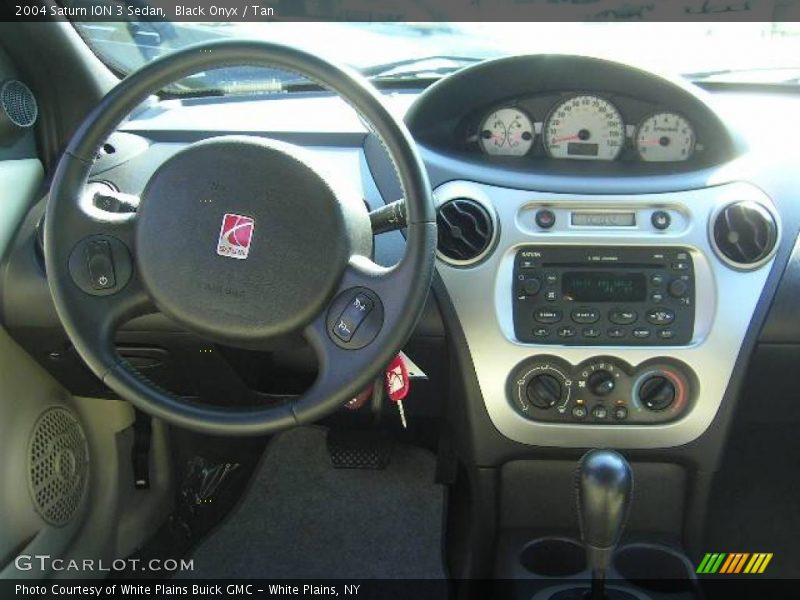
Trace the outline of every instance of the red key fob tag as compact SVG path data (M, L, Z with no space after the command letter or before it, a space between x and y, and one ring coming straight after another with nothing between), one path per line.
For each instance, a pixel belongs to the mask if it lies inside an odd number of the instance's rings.
M407 366L401 354L399 355L389 364L385 372L385 383L387 392L390 400L394 402L399 402L406 398L410 390L410 380Z

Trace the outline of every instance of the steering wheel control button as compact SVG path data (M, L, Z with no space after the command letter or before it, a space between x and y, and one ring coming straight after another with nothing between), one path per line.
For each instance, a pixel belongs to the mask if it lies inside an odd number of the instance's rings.
M608 412L605 406L601 405L597 405L592 408L591 414L593 418L599 420L605 420L608 416Z
M571 317L574 322L580 324L592 324L597 322L600 318L600 314L598 310L594 309L578 309L571 312Z
M651 222L654 228L661 231L668 229L671 223L671 217L669 213L665 211L661 210L657 210L652 213L651 218Z
M675 319L675 313L671 309L661 308L655 308L649 310L646 315L646 320L653 325L670 325Z
M383 306L378 297L374 292L365 288L354 288L341 293L334 299L328 312L327 326L330 337L335 344L347 349L359 349L367 345L375 339L383 324Z
M97 235L82 239L73 249L69 259L69 270L74 282L82 291L92 295L107 295L114 294L125 286L131 278L133 270L133 264L130 253L126 245L118 239L108 235Z
M562 320L563 314L561 310L556 310L544 308L534 311L534 318L537 322L545 324L552 324L557 323Z
M550 229L555 225L556 221L556 217L554 212L548 209L541 209L536 212L535 217L535 221L538 227L542 229Z
M95 240L86 244L86 258L90 279L94 288L100 290L112 288L116 286L116 279L112 254L109 242L106 240Z
M633 323L637 320L638 316L637 312L632 310L618 309L614 309L609 312L609 321L618 325L628 325Z
M363 293L359 293L353 299L340 316L334 328L334 334L340 339L345 342L349 342L356 331L372 310L374 306L373 301Z

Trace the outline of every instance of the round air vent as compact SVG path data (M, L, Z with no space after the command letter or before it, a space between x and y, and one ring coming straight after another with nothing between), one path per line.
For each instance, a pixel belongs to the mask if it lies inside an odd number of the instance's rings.
M730 265L739 268L754 268L761 265L771 256L776 244L778 231L776 221L770 212L761 204L751 201L739 201L726 206L714 217L711 234L714 246L721 258Z
M441 258L447 262L458 265L466 265L474 263L482 259L491 249L495 235L495 224L490 212L478 201L468 198L457 198L446 201L439 206L437 212L438 242L438 252Z
M77 512L83 498L87 480L89 458L87 441L80 423L71 411L62 407L55 407L47 410L39 417L33 429L29 444L29 487L35 509L44 520L55 526L63 526L69 523Z
M22 82L13 79L4 81L0 86L0 143L8 144L14 141L22 131L33 126L38 116L38 107L34 96L30 89Z

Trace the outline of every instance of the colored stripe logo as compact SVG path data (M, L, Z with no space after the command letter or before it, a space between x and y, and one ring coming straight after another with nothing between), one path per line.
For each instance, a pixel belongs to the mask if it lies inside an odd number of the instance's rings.
M697 568L696 573L701 574L763 574L772 558L774 553L706 553L700 564Z

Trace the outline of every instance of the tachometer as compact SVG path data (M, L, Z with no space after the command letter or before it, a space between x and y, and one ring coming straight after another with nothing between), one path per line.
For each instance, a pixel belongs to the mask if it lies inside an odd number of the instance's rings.
M693 153L695 145L695 133L689 122L683 117L675 113L667 112L661 112L652 115L644 120L639 126L636 135L636 145L639 155L644 161L659 162L674 162L687 160Z
M481 124L479 134L480 146L485 153L490 155L521 156L529 151L534 141L535 133L533 124L528 116L521 110L514 108L502 108L493 112L486 117Z
M544 128L544 141L547 152L552 158L564 158L588 160L614 160L619 154L623 147L625 139L625 126L619 111L608 101L595 95L580 95L568 99L557 106L550 114Z

